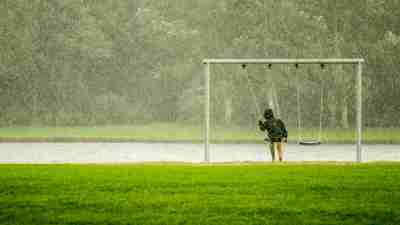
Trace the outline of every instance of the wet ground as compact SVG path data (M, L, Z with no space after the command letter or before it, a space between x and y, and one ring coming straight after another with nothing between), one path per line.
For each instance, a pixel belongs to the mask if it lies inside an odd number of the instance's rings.
M202 162L204 155L203 144L173 143L0 143L0 163L119 163L142 162ZM294 144L288 144L285 150L285 160L290 161L355 161L356 157L356 149L354 145L334 145L324 144L316 146L302 146ZM212 162L269 161L271 160L266 146L261 144L212 144L210 152ZM362 157L363 161L400 161L400 145L363 145Z

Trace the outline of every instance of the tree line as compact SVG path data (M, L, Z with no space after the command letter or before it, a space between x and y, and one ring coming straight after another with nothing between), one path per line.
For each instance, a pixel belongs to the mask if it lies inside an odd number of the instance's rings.
M200 122L203 116L204 92L203 69L201 64L202 58L366 58L363 82L364 124L368 126L399 126L400 96L399 56L400 46L400 2L395 0L362 0L358 1L334 0L280 0L264 1L260 0L182 1L128 0L116 1L74 0L53 1L45 0L2 0L0 4L0 122L2 126L21 125L78 125L131 124L153 122ZM346 66L328 67L325 73L330 75L321 80L321 71L316 68L305 67L297 72L292 68L277 67L270 71L263 67L249 68L245 71L235 66L214 66L212 81L212 110L214 123L245 124L254 119L256 113L243 72L249 73L250 81L257 91L257 96L262 106L271 105L285 118L294 118L296 113L296 99L292 92L299 84L303 90L302 115L312 123L317 123L321 84L324 89L324 123L333 127L348 127L354 123L354 69ZM294 73L299 74L300 81L294 78Z

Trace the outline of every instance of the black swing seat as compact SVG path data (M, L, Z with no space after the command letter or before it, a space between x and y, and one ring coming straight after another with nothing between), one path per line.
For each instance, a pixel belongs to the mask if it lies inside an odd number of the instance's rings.
M317 140L303 140L298 143L301 145L320 145L321 143L321 141Z

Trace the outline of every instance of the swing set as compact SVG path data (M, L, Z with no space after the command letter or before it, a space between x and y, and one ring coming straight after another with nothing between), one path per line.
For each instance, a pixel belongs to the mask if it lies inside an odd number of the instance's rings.
M303 139L302 134L301 98L300 96L302 91L299 82L299 76L297 72L301 64L315 64L320 65L321 70L325 70L325 65L330 64L350 64L357 65L356 85L357 93L356 91L357 104L355 104L356 112L356 134L357 140L356 149L357 147L356 161L361 163L361 145L362 129L361 124L362 118L362 64L364 63L364 59L204 59L203 62L205 70L205 122L204 145L204 162L210 162L210 141L209 137L210 125L210 68L211 64L239 64L245 72L244 75L246 77L248 85L258 116L262 118L262 116L258 100L254 90L254 86L251 81L246 67L250 64L264 64L271 70L273 64L289 64L294 65L295 69L296 85L297 125L298 132L297 143L301 145L318 145L322 144L321 135L322 137L324 105L324 91L323 78L321 77L319 84L320 99L319 120L319 129L317 138L313 139Z

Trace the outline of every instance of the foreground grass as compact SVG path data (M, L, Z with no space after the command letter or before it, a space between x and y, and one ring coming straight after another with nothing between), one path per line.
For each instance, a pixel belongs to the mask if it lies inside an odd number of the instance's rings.
M190 125L171 123L155 123L151 124L130 126L111 126L73 127L4 127L0 128L0 141L176 141L201 142L203 135L201 126ZM261 142L264 134L256 129L230 128L222 127L211 129L211 139L216 142ZM363 131L363 139L364 143L400 143L400 128L382 129L384 128L368 128ZM340 143L355 143L356 138L354 129L324 129L321 137L323 142ZM318 131L304 129L301 134L303 139L314 139L318 137ZM297 140L297 128L289 129L289 139L293 141Z
M340 165L330 164L316 164L260 165L48 165L0 165L0 224L212 224L352 224L400 224L400 164L344 164Z

